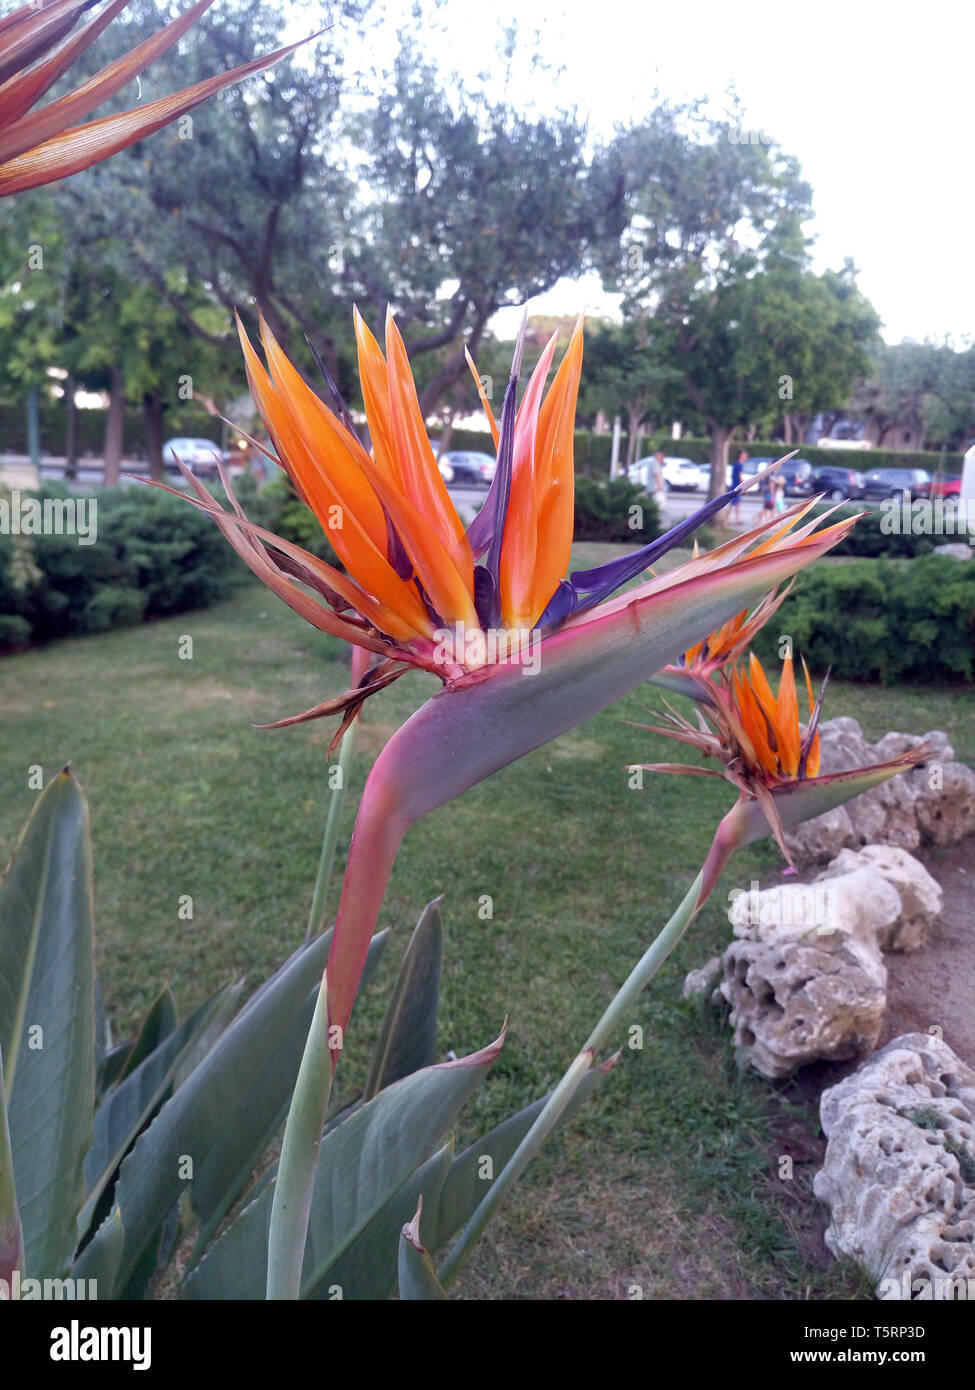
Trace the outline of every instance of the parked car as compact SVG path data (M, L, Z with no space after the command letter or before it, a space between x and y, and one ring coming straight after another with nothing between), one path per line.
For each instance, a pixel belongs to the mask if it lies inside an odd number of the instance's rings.
M230 462L236 455L225 454L217 443L207 439L186 437L176 437L163 444L162 455L164 466L174 472L178 471L177 457L182 463L200 473L209 472L217 474L219 461Z
M666 486L674 491L695 491L706 488L707 482L705 473L701 466L686 458L675 456L667 456L664 460L663 472ZM634 468L639 468L643 465L648 464L653 460L647 459L638 461ZM646 479L642 476L634 480L646 485L649 480L649 474Z
M813 466L807 459L795 458L784 463L778 471L785 480L785 491L787 496L809 496L814 490L812 479L814 472Z
M919 484L914 490L916 496L933 499L940 498L950 500L960 498L962 475L954 474L933 477L929 482Z
M864 479L862 474L845 467L830 465L819 465L812 471L811 482L811 492L825 492L830 500L838 501L861 497Z
M496 469L496 459L489 454L472 451L449 451L438 458L438 464L445 481L474 486L490 486ZM446 476L449 469L450 477Z
M865 473L861 495L864 499L875 500L893 498L900 499L923 494L920 490L931 485L931 476L927 471L920 469L894 468L880 468L871 470Z

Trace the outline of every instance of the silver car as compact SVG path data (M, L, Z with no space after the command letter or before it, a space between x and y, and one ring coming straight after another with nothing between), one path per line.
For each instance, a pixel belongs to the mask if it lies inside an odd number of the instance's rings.
M164 466L173 471L178 471L176 459L197 472L207 472L218 473L218 463L226 458L219 445L210 440L190 437L176 437L163 444L162 455Z

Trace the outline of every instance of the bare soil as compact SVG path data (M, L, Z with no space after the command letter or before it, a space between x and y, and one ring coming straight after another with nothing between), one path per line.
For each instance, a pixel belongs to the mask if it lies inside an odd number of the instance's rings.
M916 855L944 890L943 910L924 947L914 954L889 953L884 956L888 971L888 1008L880 1046L901 1034L941 1028L944 1039L967 1064L975 1068L975 835L947 848L930 847Z

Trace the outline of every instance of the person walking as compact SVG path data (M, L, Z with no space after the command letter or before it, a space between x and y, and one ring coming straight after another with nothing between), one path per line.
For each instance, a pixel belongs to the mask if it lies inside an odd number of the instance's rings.
M749 459L749 453L745 450L740 450L737 459L732 467L731 476L731 485L733 489L741 485L744 475L744 465ZM741 502L740 495L736 495L730 509L730 524L735 525L741 525Z
M664 471L665 455L662 449L658 449L652 457L650 473L650 479L661 522L666 521L667 499L666 481Z

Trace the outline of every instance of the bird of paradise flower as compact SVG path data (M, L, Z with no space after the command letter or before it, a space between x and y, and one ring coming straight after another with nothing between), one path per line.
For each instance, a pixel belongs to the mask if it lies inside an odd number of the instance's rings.
M300 46L298 42L158 100L83 124L84 118L128 84L181 39L214 1L199 0L165 27L66 94L35 110L36 104L123 11L131 0L113 0L81 29L73 31L81 15L95 5L98 0L33 0L0 19L0 197L37 188L81 171L157 131L233 83L273 65Z
M371 450L365 447L334 387L331 408L307 385L262 320L265 367L242 328L241 339L252 394L282 466L331 539L345 572L247 520L224 477L232 510L223 509L186 469L196 505L209 514L254 573L309 622L372 654L373 664L357 686L275 726L340 713L339 736L365 700L413 668L433 673L443 685L389 740L369 774L353 832L326 973L334 1067L396 852L410 825L497 770L584 721L651 677L679 652L778 586L839 541L853 523L849 518L819 530L803 504L674 569L619 592L734 498L734 492L719 497L654 541L605 565L568 574L573 529L573 431L583 349L583 324L578 323L548 391L544 388L557 351L553 335L517 401L526 328L519 337L498 423L484 400L497 445L497 471L483 507L465 530L443 483L424 426L405 347L392 314L386 317L385 354L357 312L354 329ZM528 633L538 657L530 678L518 655ZM485 640L498 631L507 641Z
M664 724L635 726L674 739L723 764L720 770L684 764L633 764L645 770L728 779L739 791L739 800L719 824L704 870L699 906L704 902L735 849L772 833L789 865L794 867L784 830L819 815L925 760L931 749L925 744L887 761L845 771L821 774L819 726L828 673L815 700L808 668L802 662L808 706L808 721L801 723L792 654L786 652L776 694L756 653L749 652L746 667L741 660L741 633L753 634L785 595L766 600L753 615L742 611L724 628L684 654L680 664L666 669L656 680L697 700L697 726L671 707L664 713Z

